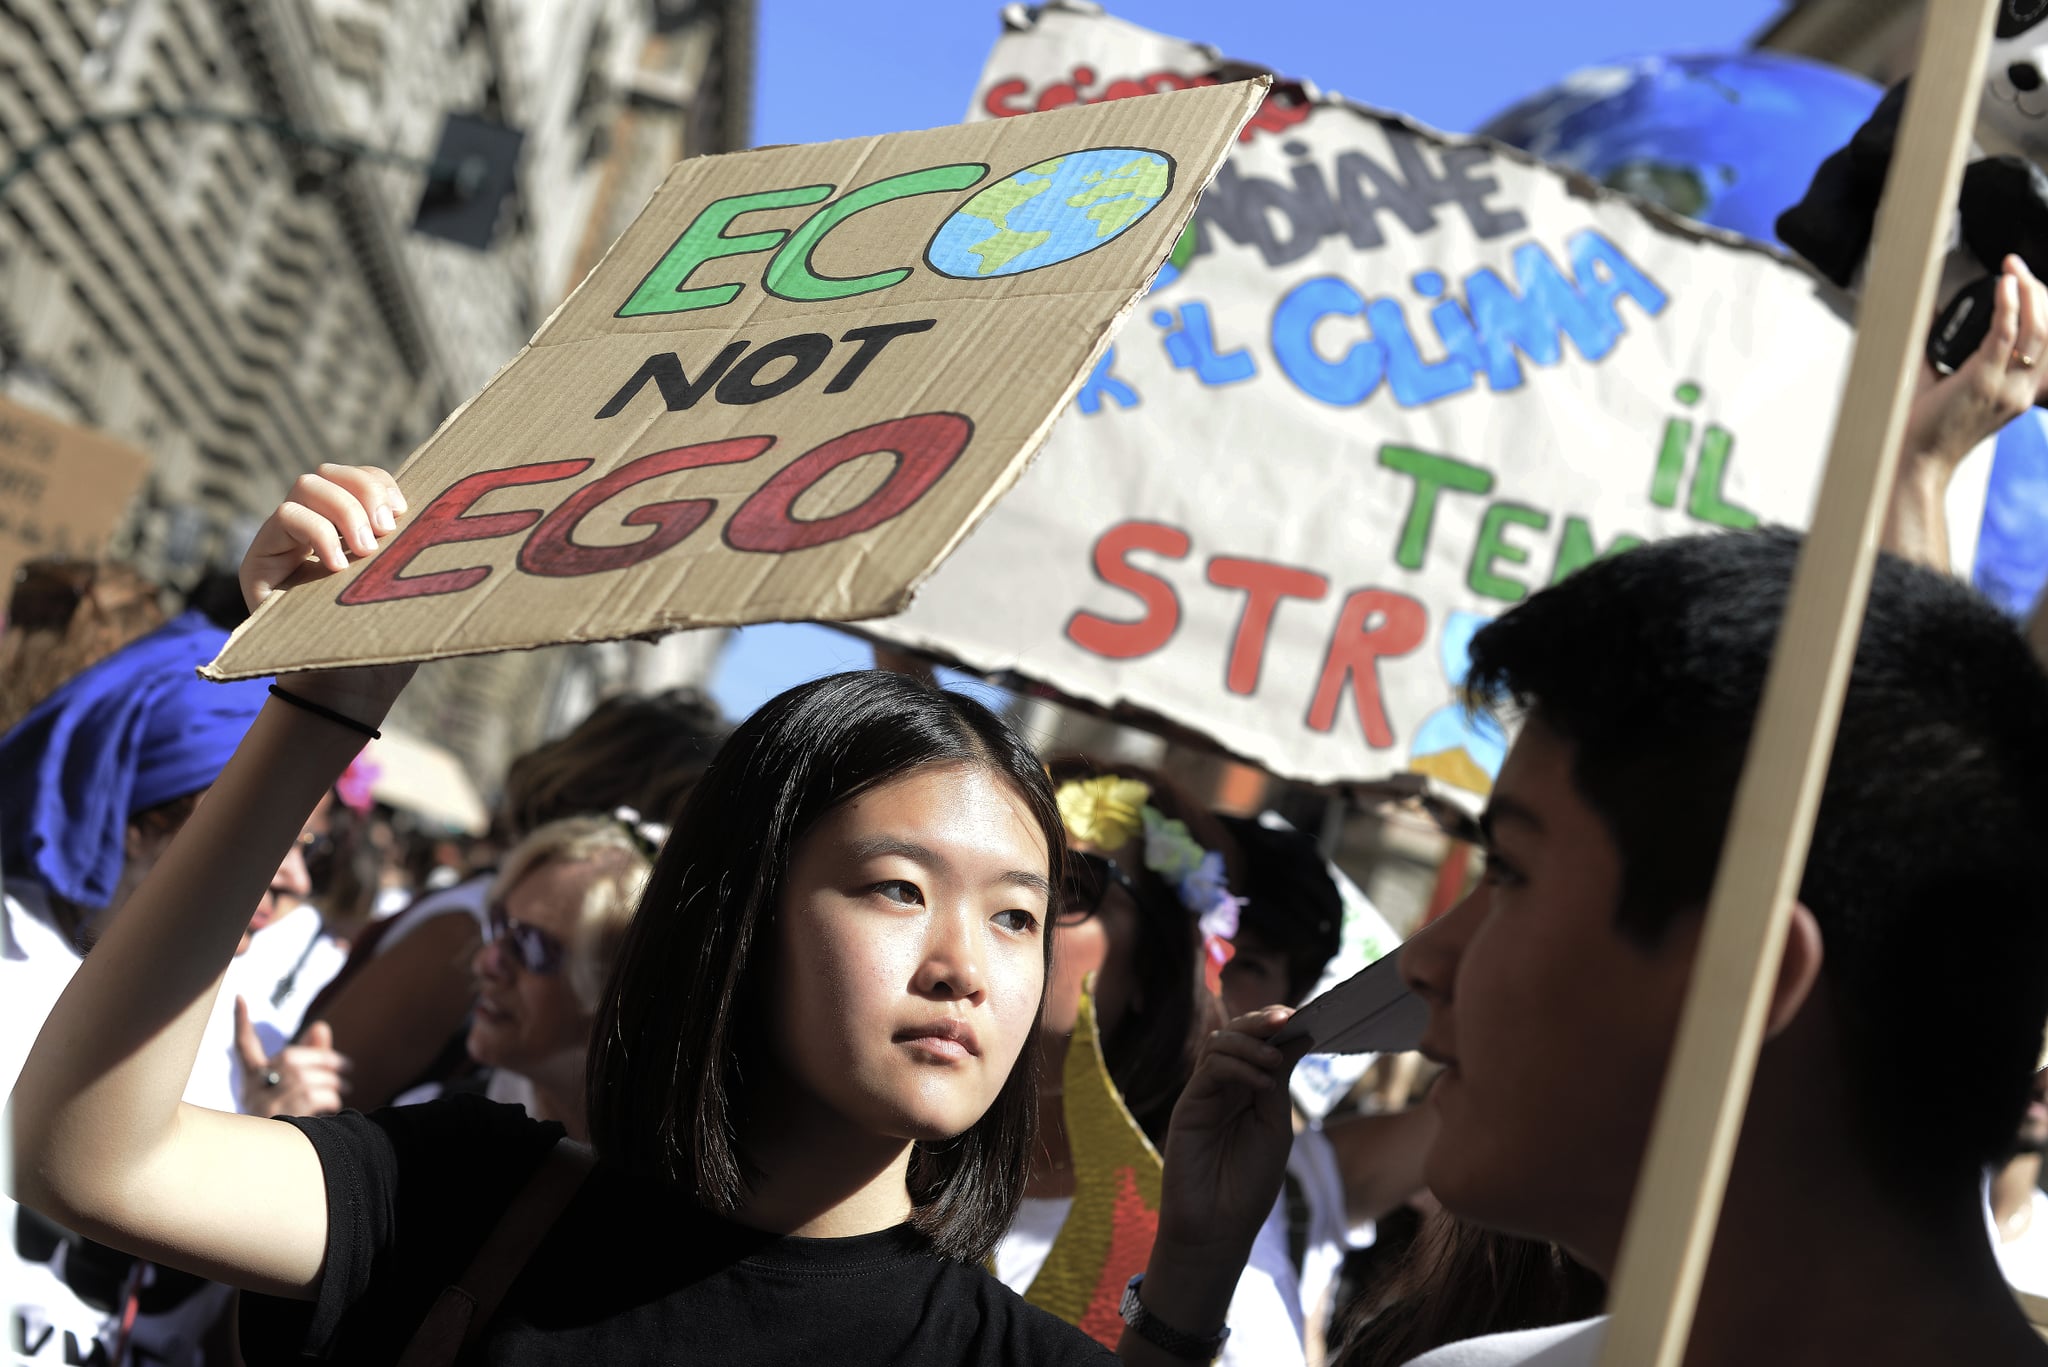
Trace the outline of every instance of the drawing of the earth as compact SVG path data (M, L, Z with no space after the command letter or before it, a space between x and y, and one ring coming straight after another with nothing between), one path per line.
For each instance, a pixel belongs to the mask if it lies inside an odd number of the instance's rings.
M1859 76L1809 60L1771 52L1742 52L1723 55L1648 58L1582 70L1492 118L1479 132L1695 220L1775 243L1775 217L1800 199L1822 159L1843 145L1872 111L1883 92Z
M962 280L1012 275L1068 261L1106 244L1138 222L1157 205L1172 183L1172 160L1157 151L1131 148L1095 148L1065 154L1028 167L978 191L939 228L925 254L928 265L942 274Z

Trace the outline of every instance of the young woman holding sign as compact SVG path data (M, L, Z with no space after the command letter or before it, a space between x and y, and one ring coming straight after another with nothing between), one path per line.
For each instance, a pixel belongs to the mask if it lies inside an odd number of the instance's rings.
M281 852L411 675L398 665L287 677L213 789L52 1013L15 1093L13 1119L20 1198L94 1238L246 1289L243 1340L252 1361L309 1353L352 1361L762 1361L1043 1363L1110 1360L1101 1347L1006 1291L981 1268L1019 1201L1032 1142L1035 1047L1064 841L1049 782L1029 750L979 704L888 674L841 675L790 690L740 726L700 783L657 864L600 1010L588 1081L594 1166L557 1144L562 1130L476 1098L284 1123L199 1111L178 1101L223 967ZM252 604L289 576L331 573L393 532L404 501L382 471L329 467L305 479L260 532L242 570ZM483 1308L470 1325L435 1309L457 1283ZM414 1338L430 1315L438 1343Z

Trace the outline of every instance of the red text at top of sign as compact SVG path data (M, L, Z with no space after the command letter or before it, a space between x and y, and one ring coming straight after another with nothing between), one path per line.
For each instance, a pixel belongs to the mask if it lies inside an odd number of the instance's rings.
M487 514L468 511L485 495L497 489L555 483L584 474L594 462L587 459L558 460L482 472L460 479L429 501L336 597L339 604L353 606L464 592L490 576L491 566L476 566L405 576L406 566L431 547L530 533L517 554L518 569L540 578L567 578L631 568L683 543L713 515L718 500L705 498L659 501L636 507L621 519L625 526L653 529L644 539L623 545L589 545L575 540L576 529L596 510L645 482L690 469L750 462L775 445L771 436L749 436L679 447L641 456L578 488L548 513L533 508ZM800 456L750 494L725 522L723 542L736 552L778 554L821 546L871 530L910 509L951 468L972 438L972 422L962 415L937 411L883 422L843 434ZM833 471L862 457L879 454L895 457L890 475L857 506L825 518L801 519L793 511L798 500Z

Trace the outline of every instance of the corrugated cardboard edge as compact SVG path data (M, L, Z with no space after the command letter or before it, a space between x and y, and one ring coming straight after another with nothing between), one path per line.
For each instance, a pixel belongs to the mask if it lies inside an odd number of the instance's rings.
M1219 153L1206 171L1167 243L1167 252L1119 308L1059 396L1018 449L1009 466L924 568L911 577L897 596L875 608L844 616L819 614L802 620L853 621L892 616L907 608L915 592L978 525L1001 496L1011 490L1043 446L1053 426L1095 369L1162 266L1196 207L1273 83L1269 75L1229 84L1242 86L1240 111L1221 141ZM419 653L361 654L343 663L308 663L306 670L370 667L624 639L653 640L676 631L732 624L723 614L681 615L653 629L635 633L573 632L548 642L525 646L441 647L428 656ZM579 285L567 295L514 357L507 361L477 393L454 409L396 471L399 478L442 438L452 424L534 349L540 338L573 301L625 237L622 232ZM233 632L215 659L197 670L201 677L217 682L269 677L275 670L224 665L239 639L286 597L275 591ZM650 198L657 196L691 163L678 163ZM887 134L835 141L846 143L874 143ZM1140 98L1173 98L1170 94Z

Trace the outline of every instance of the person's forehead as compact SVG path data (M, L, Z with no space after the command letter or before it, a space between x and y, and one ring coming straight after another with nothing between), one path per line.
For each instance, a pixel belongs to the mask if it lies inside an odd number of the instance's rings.
M1044 833L1024 798L1005 777L978 765L935 765L911 771L840 805L818 826L836 857L860 858L893 851L913 858L923 855L980 875L1013 870L1030 873L1041 881L1050 859Z
M1580 839L1592 836L1607 840L1604 824L1578 791L1573 777L1574 745L1534 715L1523 724L1501 767L1481 822L1490 837L1505 830L1540 839Z
M583 892L589 880L599 872L592 863L549 859L526 871L504 897L505 914L513 919L542 929L557 930L569 927L580 912Z

